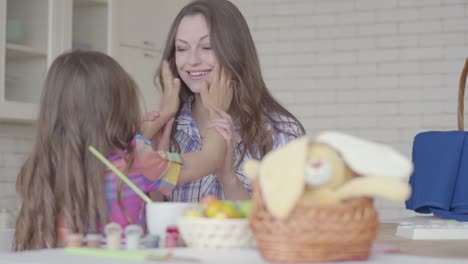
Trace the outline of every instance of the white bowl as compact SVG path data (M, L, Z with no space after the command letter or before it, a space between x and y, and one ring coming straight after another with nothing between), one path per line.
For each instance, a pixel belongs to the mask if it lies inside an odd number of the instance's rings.
M180 217L177 222L180 234L188 247L203 248L242 248L253 247L256 245L250 228L248 219L235 219L237 218L225 219L199 218L190 217Z
M146 217L148 230L150 234L154 235L158 235L162 242L165 236L167 226L177 226L177 219L185 214L184 212L192 208L193 204L191 203L169 202L154 202L146 205Z

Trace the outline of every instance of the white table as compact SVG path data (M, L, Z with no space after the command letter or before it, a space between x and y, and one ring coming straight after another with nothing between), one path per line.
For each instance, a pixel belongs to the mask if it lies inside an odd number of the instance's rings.
M372 253L369 259L369 263L414 263L418 264L435 263L468 263L468 240L438 241L414 241L394 236L396 224L385 224L381 223L379 235L376 242L382 244L388 244L400 247L401 254L396 254ZM114 264L125 263L163 263L165 262L145 261L129 261L72 255L65 253L63 249L56 249L52 250L47 250L31 251L19 253L0 253L0 263L19 264L81 264L110 263ZM243 264L258 263L269 263L264 261L257 251L253 249L240 250L200 249L181 248L174 250L175 256L200 259L200 263L239 263ZM151 253L163 254L168 251L160 249L151 251ZM193 263L195 262L171 261L170 263ZM347 264L362 263L362 261L354 262L342 262ZM11 237L14 233L10 230L8 234Z
M63 249L55 249L51 250L47 250L31 251L19 253L6 253L0 254L0 264L19 264L97 264L142 263L163 263L165 262L145 261L128 261L100 258L71 255L65 253ZM201 263L235 263L239 264L268 263L262 259L256 250L225 250L203 249L196 249L182 248L174 250L174 256L195 258L199 259ZM433 263L464 264L468 263L468 259L461 259L424 257L396 254L384 254L376 253L371 255L368 263L387 263L389 264L400 263L429 264ZM152 253L162 253L167 252L164 250L153 250ZM348 264L363 263L361 261L342 262ZM197 263L191 262L171 261L167 263Z

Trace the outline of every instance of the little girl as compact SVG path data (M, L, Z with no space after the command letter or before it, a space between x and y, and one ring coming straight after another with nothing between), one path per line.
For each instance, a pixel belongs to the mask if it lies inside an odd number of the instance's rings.
M146 123L142 129L142 115L140 109L138 88L133 80L114 59L104 54L96 52L73 51L57 57L48 71L40 104L40 112L37 124L35 145L31 154L21 168L17 180L17 190L22 202L16 224L15 250L23 250L56 247L66 233L96 233L102 231L102 226L111 221L117 222L124 227L130 223L145 226L145 213L144 202L87 150L90 144L103 153L138 186L146 193L156 190L169 195L175 184L194 180L214 171L222 162L226 147L224 139L213 128L207 133L205 144L200 152L182 155L153 150L149 141L144 137L152 137L175 115L179 105L178 93L180 81L170 79L169 91L165 92L160 116ZM205 87L205 100L208 106L223 107L223 97L230 92L212 85L209 90ZM211 110L212 118L217 118L215 111Z

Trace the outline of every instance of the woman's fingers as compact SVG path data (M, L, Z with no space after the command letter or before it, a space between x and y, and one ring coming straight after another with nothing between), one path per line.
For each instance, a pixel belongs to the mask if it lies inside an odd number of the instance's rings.
M217 106L213 106L212 109L219 115L225 119L229 120L232 124L233 122L231 116L224 111L218 107Z
M229 144L231 139L230 135L223 129L216 126L217 127L213 127L219 132L217 133L220 133L227 142Z
M218 127L222 128L226 130L231 134L232 132L231 133L232 128L229 123L221 121L214 122L212 121L206 126L209 127Z
M203 81L201 87L200 96L201 94L202 101L205 107L205 108L209 109L212 108L211 103L210 97L208 89L208 85L209 86L207 81Z
M201 94L203 102L206 108L217 107L225 111L228 110L231 103L233 94L232 87L230 79L231 79L226 70L220 67L220 65L216 65L213 71L212 79L211 84L204 82L201 90Z
M220 77L221 71L221 65L218 64L214 66L211 85L213 85L213 87L215 87L219 86Z

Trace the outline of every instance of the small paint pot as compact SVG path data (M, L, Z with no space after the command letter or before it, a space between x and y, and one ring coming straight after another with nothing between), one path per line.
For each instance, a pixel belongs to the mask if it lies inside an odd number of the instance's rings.
M145 242L145 247L149 249L154 248L158 248L159 246L160 241L160 237L156 235L153 235L149 234L147 235L146 235L144 240Z
M101 247L101 243L102 237L100 234L88 234L87 233L86 238L87 247L94 248L99 248Z
M83 235L79 233L70 233L72 234L68 234L66 240L66 246L69 247L81 247L83 240Z
M122 232L122 227L118 224L114 222L111 222L105 226L105 230L106 238L107 248L112 250L116 250L120 249L121 238Z
M128 225L125 229L126 245L126 249L129 250L138 250L141 236L142 236L143 232L142 228L138 225Z

